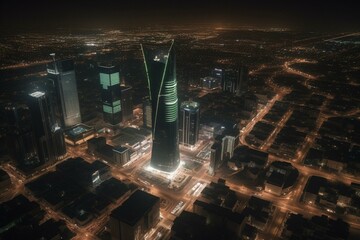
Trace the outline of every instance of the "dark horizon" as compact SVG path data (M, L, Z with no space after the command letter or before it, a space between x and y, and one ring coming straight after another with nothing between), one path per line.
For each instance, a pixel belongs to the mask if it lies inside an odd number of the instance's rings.
M207 1L201 0L196 2L175 0L169 1L162 0L152 1L139 0L128 2L109 0L104 0L100 2L94 2L81 0L73 2L66 0L60 2L39 0L35 1L27 1L15 0L1 3L1 21L0 28L4 31L19 31L23 30L38 31L48 31L52 28L66 28L70 29L85 28L143 27L152 26L156 24L168 26L182 24L191 26L201 24L218 26L227 25L246 25L280 27L285 27L314 30L350 30L359 29L360 23L355 1L332 1L325 3L314 3L310 1L298 1L294 2L282 1L268 1L260 0L239 2L230 0L220 1Z

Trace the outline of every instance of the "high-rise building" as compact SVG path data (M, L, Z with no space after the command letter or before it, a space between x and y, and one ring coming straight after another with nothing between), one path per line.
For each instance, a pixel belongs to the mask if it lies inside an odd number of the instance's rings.
M216 142L211 146L211 153L210 158L209 171L208 169L209 174L213 176L215 173L216 169L218 169L222 162L221 159L221 154L222 146L220 143Z
M12 156L15 160L19 166L26 167L35 166L39 164L35 142L36 140L32 128L30 111L27 107L19 105L9 105L5 107L6 121L8 125L9 129L7 136L8 147Z
M122 115L121 96L120 81L119 72L115 66L99 66L100 82L102 89L101 95L102 97L102 101L103 115L104 121L112 125L119 124L122 120Z
M146 128L152 128L152 107L151 102L149 98L150 97L146 97L143 101L143 126Z
M73 60L69 59L63 60L55 60L48 64L47 68L48 78L52 83L52 97L51 101L54 106L55 115L62 127L70 127L82 122L81 121L81 118L78 95L77 87L74 64ZM49 95L50 92L46 91Z
M122 120L123 122L127 121L133 118L133 104L132 91L132 87L128 86L121 86L121 102Z
M240 96L247 91L248 77L248 69L244 66L242 66L237 69L229 69L225 70L225 73L222 84L222 90L228 92L232 93L238 96Z
M36 141L37 154L39 159L41 163L45 163L51 161L62 158L66 153L66 149L65 142L62 130L58 124L54 122L52 108L49 98L45 92L37 91L31 92L28 97L28 105L31 113L32 123L34 134Z
M209 173L210 175L214 175L216 170L217 169L225 162L232 158L234 154L234 150L237 145L238 145L239 141L239 130L236 128L233 129L225 130L223 134L222 135L218 135L215 139L215 141L211 148L210 162L209 169Z
M179 142L187 146L193 146L197 143L198 139L199 129L200 116L199 105L197 102L191 101L186 101L182 103L181 104L180 110L179 131Z
M231 93L236 94L237 89L238 85L238 71L233 69L228 69L226 70L225 71L225 75L222 84L222 90L226 92L230 92Z
M233 156L235 147L237 146L238 142L238 133L237 135L235 134L232 135L228 134L230 135L225 135L224 139L223 137L222 152L222 157L224 160L228 160Z
M144 58L146 72L149 90L149 95L152 106L152 136L153 140L152 149L152 153L150 165L159 170L169 172L176 170L180 163L179 156L178 120L178 109L179 107L177 93L176 66L175 59L174 42L173 40L170 47L168 50L162 49L155 49L141 45Z

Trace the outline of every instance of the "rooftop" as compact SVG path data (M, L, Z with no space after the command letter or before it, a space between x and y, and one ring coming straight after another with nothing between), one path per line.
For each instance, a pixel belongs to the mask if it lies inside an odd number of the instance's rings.
M161 199L144 191L138 190L130 196L122 205L114 210L111 214L111 216L121 221L133 226L140 220L143 215L150 211L150 209Z

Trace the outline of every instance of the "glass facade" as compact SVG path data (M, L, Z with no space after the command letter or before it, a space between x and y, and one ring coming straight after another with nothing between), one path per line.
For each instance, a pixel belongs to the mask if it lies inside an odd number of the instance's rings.
M56 104L55 109L55 115L58 119L62 126L66 127L70 127L82 122L81 121L80 108L79 104L74 64L73 60L68 59L66 60L59 60L51 63L47 65L48 79L53 82L54 92L54 97L57 99L53 102Z
M190 101L186 101L181 104L180 111L180 120L179 133L180 143L184 145L188 145L193 146L197 143L198 139L199 127L200 116L199 105L197 102Z
M33 130L36 141L37 154L39 159L41 163L45 163L49 161L60 159L66 154L66 148L65 144L64 137L62 130L54 121L52 117L52 112L53 110L47 93L39 91L36 91L29 94L27 104L28 104L31 115Z
M99 72L100 82L102 89L101 95L102 99L103 107L103 113L104 121L113 125L119 124L122 120L121 94L120 83L120 75L118 70L113 66L107 67L109 66L99 66Z
M179 154L178 121L178 106L177 87L175 54L172 41L172 43L169 49L163 49L141 46L143 53L149 89L149 97L151 102L152 128L153 145L152 146L151 166L159 170L169 172L176 170L180 163Z

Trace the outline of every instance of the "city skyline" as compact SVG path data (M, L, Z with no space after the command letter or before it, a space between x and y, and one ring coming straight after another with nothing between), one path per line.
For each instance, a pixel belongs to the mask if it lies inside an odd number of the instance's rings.
M0 215L0 239L144 240L224 240L321 239L354 240L360 237L360 83L359 75L360 51L359 15L353 1L320 3L307 1L223 1L137 0L129 2L106 0L98 3L80 0L59 2L14 0L1 2L0 9Z

